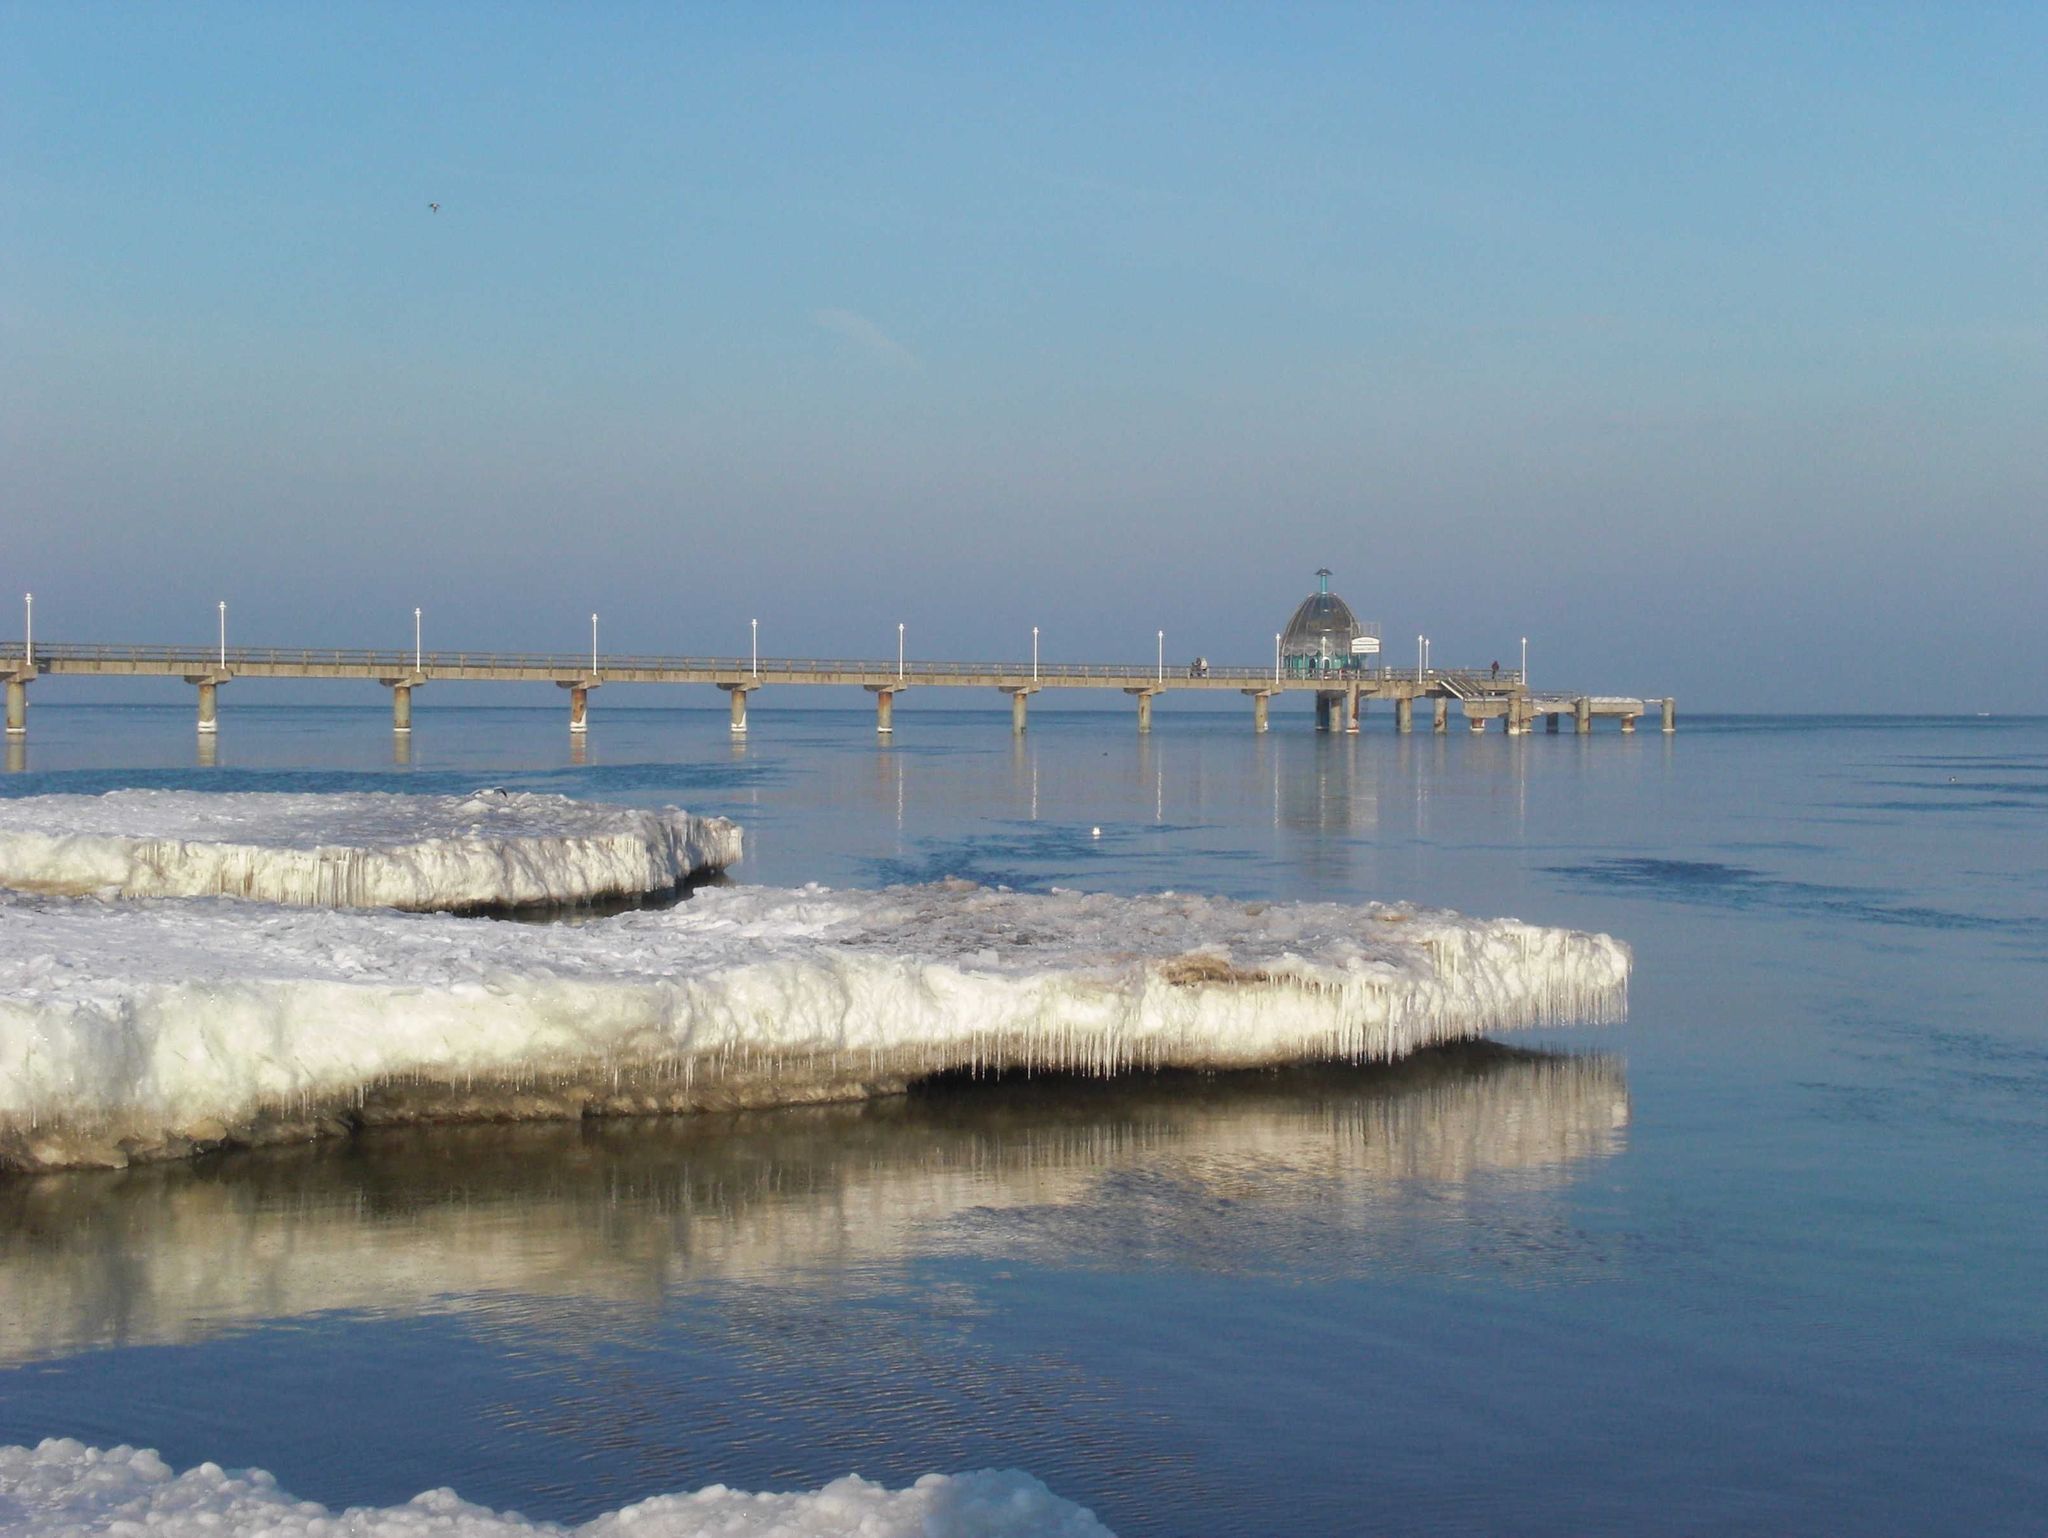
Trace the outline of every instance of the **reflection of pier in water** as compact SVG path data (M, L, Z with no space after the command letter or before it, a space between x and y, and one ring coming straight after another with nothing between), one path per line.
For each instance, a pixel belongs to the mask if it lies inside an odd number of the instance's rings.
M931 1088L903 1100L748 1115L374 1134L349 1144L257 1152L130 1171L26 1178L0 1185L0 1361L20 1361L98 1347L191 1341L254 1322L341 1309L412 1315L463 1308L465 1296L516 1294L650 1308L673 1289L722 1282L775 1283L962 1250L1289 1274L1334 1263L1364 1269L1417 1264L1417 1251L1455 1229L1461 1265L1494 1212L1517 1265L1568 1265L1562 1253L1531 1252L1526 1238L1583 1162L1618 1152L1628 1116L1624 1073L1613 1059L1536 1054L1480 1044L1427 1052L1390 1067Z

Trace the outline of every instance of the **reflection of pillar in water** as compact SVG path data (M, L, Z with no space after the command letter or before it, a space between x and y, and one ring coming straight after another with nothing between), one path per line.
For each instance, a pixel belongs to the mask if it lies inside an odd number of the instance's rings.
M572 765L581 766L587 764L589 752L587 733L576 733L571 736L569 748L569 761Z
M393 731L393 763L398 766L409 766L412 760L411 733L409 729Z
M25 739L20 736L9 735L5 747L6 772L17 773L25 772L27 765L27 749Z
M1336 755L1322 752L1294 766L1293 772L1278 777L1279 821L1286 827L1318 836L1306 843L1301 856L1322 871L1334 873L1347 868L1353 856L1348 841L1321 836L1377 826L1377 789L1371 756L1353 752Z
M1039 812L1037 756L1027 747L1025 738L1013 736L1011 754L1013 803L1025 807L1030 820L1037 820Z
M211 768L218 766L218 733L204 732L197 736L197 762L200 767Z

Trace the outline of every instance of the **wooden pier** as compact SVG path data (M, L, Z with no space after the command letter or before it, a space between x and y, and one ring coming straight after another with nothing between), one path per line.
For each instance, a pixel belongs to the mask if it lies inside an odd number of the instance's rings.
M1026 732L1030 697L1040 692L1077 689L1116 690L1134 699L1138 731L1151 731L1153 700L1168 692L1235 693L1250 699L1254 731L1267 731L1270 699L1283 694L1312 694L1318 731L1356 732L1371 701L1390 701L1396 731L1414 731L1416 702L1427 702L1433 732L1448 732L1453 705L1471 731L1482 732L1496 719L1510 736L1531 732L1539 717L1552 733L1569 717L1575 733L1589 733L1596 718L1614 718L1627 733L1650 708L1658 709L1663 732L1675 731L1674 700L1528 689L1518 670L1351 667L1310 672L1220 666L1178 671L1161 666L661 656L398 651L269 647L196 647L36 643L0 648L0 680L5 683L7 735L20 739L27 731L27 687L42 678L64 676L179 678L197 689L199 733L216 732L218 690L239 679L374 680L392 691L394 732L410 733L413 691L435 682L550 683L568 692L570 732L586 732L590 691L606 685L700 685L728 693L732 735L746 734L748 696L775 685L837 686L862 690L875 699L877 733L891 734L895 699L906 690L943 687L996 690L1010 698L1012 731Z

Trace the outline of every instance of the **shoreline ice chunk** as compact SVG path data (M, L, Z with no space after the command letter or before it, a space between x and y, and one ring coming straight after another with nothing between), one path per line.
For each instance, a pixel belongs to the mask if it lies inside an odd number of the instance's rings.
M572 800L559 795L484 789L465 797L381 793L303 794L122 790L96 796L56 795L0 799L0 887L56 895L120 898L228 896L296 905L444 910L560 906L662 893L741 858L741 829L725 819Z
M511 925L427 914L273 907L229 901L111 904L0 895L0 1170L119 1164L235 1144L293 1141L389 1122L533 1119L799 1104L891 1094L932 1073L1018 1069L1108 1075L1131 1069L1254 1067L1314 1060L1393 1060L1426 1045L1515 1028L1619 1019L1625 1009L1630 953L1612 937L1384 905L1253 903L1179 895L1033 894L946 882L881 890L708 888L679 906L568 926Z
M537 1533L565 1538L925 1538L1114 1538L1089 1510L1055 1496L1041 1482L1017 1470L928 1475L898 1491L849 1475L811 1492L756 1494L713 1485L689 1494L658 1495L569 1529L479 1507L446 1488L424 1492L403 1505L336 1512L289 1494L263 1469L228 1471L210 1462L177 1474L155 1451L122 1446L102 1450L67 1439L46 1439L36 1447L0 1446L0 1529L23 1538L83 1538L87 1534L145 1530L155 1538L227 1538L260 1533L277 1538L310 1538L319 1533L376 1533L388 1538L526 1538Z

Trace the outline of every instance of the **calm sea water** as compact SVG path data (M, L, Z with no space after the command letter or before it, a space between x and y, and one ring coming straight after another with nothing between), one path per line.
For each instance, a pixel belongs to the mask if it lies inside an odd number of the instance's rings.
M327 1505L394 1502L437 1484L539 1518L577 1520L648 1494L709 1484L806 1488L851 1470L896 1484L937 1468L1023 1466L1125 1534L2048 1532L2048 722L1691 718L1678 736L1395 737L1383 716L1355 739L1163 709L1148 740L1123 716L1037 710L1021 744L1001 712L944 714L911 701L884 747L865 713L753 711L753 739L733 747L721 712L597 710L579 763L558 710L421 708L408 762L398 762L382 709L229 709L213 764L198 763L188 708L38 706L0 795L127 786L454 791L489 783L728 813L749 827L745 882L868 885L943 877L1131 892L1169 887L1257 897L1400 898L1616 932L1637 951L1630 1023L1368 1068L1099 1084L955 1084L891 1104L738 1118L377 1136L349 1145L0 1184L0 1443L60 1435L154 1445L176 1464L260 1465Z

